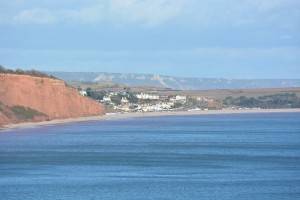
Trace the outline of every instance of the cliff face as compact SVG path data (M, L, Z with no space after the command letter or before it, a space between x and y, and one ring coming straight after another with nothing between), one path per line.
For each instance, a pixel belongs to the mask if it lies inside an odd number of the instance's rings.
M0 101L2 105L0 109L0 124L15 123L25 121L39 121L57 119L70 118L99 115L104 114L104 108L98 103L86 97L79 95L76 89L66 86L64 81L42 77L35 77L26 75L4 74L0 74ZM25 118L23 115L25 112Z

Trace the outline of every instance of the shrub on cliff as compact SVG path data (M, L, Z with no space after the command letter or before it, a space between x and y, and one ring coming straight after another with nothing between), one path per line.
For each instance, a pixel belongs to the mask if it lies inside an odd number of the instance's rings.
M35 110L28 107L18 106L14 106L10 108L12 109L11 110L19 120L24 120L33 119L35 117L42 116L46 116L45 114Z
M51 75L49 75L45 73L35 70L27 70L17 69L15 70L7 69L1 65L0 66L0 73L11 74L28 75L38 77L42 77L54 79L59 79Z

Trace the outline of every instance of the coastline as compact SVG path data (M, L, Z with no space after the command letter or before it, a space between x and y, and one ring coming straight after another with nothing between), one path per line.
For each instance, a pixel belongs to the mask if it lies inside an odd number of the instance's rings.
M258 113L256 114L263 113L300 113L300 108L293 109L253 109L235 110L229 109L217 110L197 111L199 110L190 111L183 111L157 112L135 113L107 113L106 115L100 116L82 117L78 118L60 119L48 121L36 122L29 122L14 124L10 124L0 127L0 132L6 130L18 129L27 128L35 128L33 127L52 125L72 123L78 122L93 121L114 120L118 120L132 118L149 117L172 116L181 116L204 115L209 115L232 114L253 114Z

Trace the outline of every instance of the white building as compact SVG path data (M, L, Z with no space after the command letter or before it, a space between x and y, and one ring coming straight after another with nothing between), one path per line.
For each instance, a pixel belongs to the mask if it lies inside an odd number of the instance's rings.
M187 99L187 97L185 96L176 95L176 98L175 96L176 101L186 101Z
M196 100L198 101L202 101L200 102L205 101L204 99L206 98L202 97L197 97Z
M172 102L186 102L187 98L188 97L184 96L177 95L169 100Z
M212 101L214 100L207 97L197 97L197 101L203 102L207 102Z
M125 103L129 103L129 101L126 97L122 97L121 102L122 103L127 104Z
M103 98L103 102L111 102L111 100L110 96L104 96Z
M162 111L171 110L171 108L172 108L174 104L169 102L170 103L160 103L151 105L149 104L145 104L138 107L137 110L139 110L145 112L149 112Z
M84 90L80 90L79 93L81 96L87 96L87 92Z
M159 96L157 95L155 95L142 93L141 94L137 94L136 96L138 99L147 100L159 100Z

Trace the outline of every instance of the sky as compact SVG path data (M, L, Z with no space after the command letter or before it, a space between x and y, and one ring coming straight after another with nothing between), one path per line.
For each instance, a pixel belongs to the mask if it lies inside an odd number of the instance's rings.
M300 78L300 0L294 0L0 0L0 65L12 68L35 69L45 71L83 71L133 73L150 73L177 76L192 77L241 78Z

